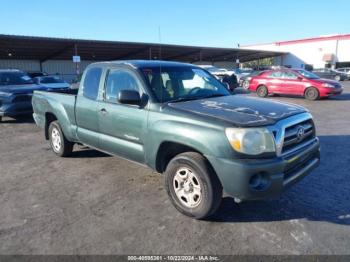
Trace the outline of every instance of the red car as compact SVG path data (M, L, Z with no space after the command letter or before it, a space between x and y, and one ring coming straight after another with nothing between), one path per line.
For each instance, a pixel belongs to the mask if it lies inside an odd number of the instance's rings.
M261 72L260 74L252 77L249 82L249 90L254 91L261 97L265 97L269 95L278 94L299 96L303 96L307 99L312 100L316 100L323 97L328 97L334 95L342 94L343 88L339 82L327 79L322 79L318 76L310 72L303 69L279 69L277 70L269 70Z

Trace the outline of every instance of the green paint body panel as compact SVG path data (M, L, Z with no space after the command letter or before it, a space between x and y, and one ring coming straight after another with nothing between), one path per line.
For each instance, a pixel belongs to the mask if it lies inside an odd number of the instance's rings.
M220 117L213 116L213 110L204 103L197 102L195 110L189 109L193 104L186 104L182 110L177 104L173 106L156 102L146 83L135 66L127 63L98 63L90 65L85 71L81 83L84 82L86 71L92 67L101 67L103 71L100 82L97 100L92 100L83 96L82 83L76 95L38 91L34 93L33 100L34 118L38 126L46 128L47 114L53 114L59 122L64 134L69 141L85 144L95 148L148 166L153 169L157 169L157 155L163 153L158 151L163 142L172 142L188 146L199 152L207 158L220 180L225 191L231 195L240 199L260 199L273 197L281 193L287 185L283 183L285 166L292 160L296 163L307 156L312 156L319 160L319 145L318 140L307 148L285 158L274 156L267 159L245 159L233 150L226 137L225 132L226 127L241 126L265 126L270 125L293 114L302 113L306 110L296 106L286 105L260 100L255 101L249 98L226 98L220 105L231 99L235 99L236 103L242 103L243 99L246 104L258 106L270 113L267 106L271 106L271 111L276 115L276 110L285 109L278 118L265 117L266 121L262 122L261 117L255 121L252 114L229 109L237 115L237 120L227 121L227 107ZM148 98L148 103L144 107L105 102L103 98L104 92L104 81L110 68L121 68L129 70L138 76L138 80ZM255 191L249 187L249 180L258 173L264 173L271 184L267 190ZM319 161L315 161L312 166L293 180L288 185L309 173L313 168L317 166ZM106 114L101 113L101 109L106 109Z

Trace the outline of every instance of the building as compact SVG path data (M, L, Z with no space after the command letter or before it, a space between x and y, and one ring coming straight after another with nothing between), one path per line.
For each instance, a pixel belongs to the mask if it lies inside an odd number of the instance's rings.
M275 58L275 64L290 67L311 69L309 68L319 68L330 67L335 68L346 67L350 67L350 34L345 34L341 35L332 35L303 39L270 43L264 44L259 44L243 46L240 48L245 49L264 50L271 51L286 52L286 54Z
M143 43L112 41L89 40L41 37L6 35L0 35L0 69L5 68L15 68L27 71L41 71L51 74L57 74L62 76L65 80L69 81L76 77L89 64L96 61L104 61L134 59L157 59L186 62L192 63L211 64L224 67L235 67L237 59L241 62L243 62L270 57L281 56L283 53L273 51L247 50L231 48L190 46L148 43ZM78 62L73 62L73 56L76 58Z

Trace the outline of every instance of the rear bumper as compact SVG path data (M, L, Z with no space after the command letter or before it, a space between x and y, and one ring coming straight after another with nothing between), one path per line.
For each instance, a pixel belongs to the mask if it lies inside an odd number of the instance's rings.
M300 180L311 172L315 168L319 165L320 159L319 142L316 138L315 141L310 145L297 151L290 155L273 159L242 159L238 160L214 158L215 157L206 156L216 172L221 182L226 193L241 200L252 200L276 198L287 188Z

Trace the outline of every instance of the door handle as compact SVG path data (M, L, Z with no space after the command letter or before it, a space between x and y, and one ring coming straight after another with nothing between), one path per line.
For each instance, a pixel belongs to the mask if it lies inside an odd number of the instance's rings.
M107 114L107 110L104 108L103 107L100 111L103 115Z

